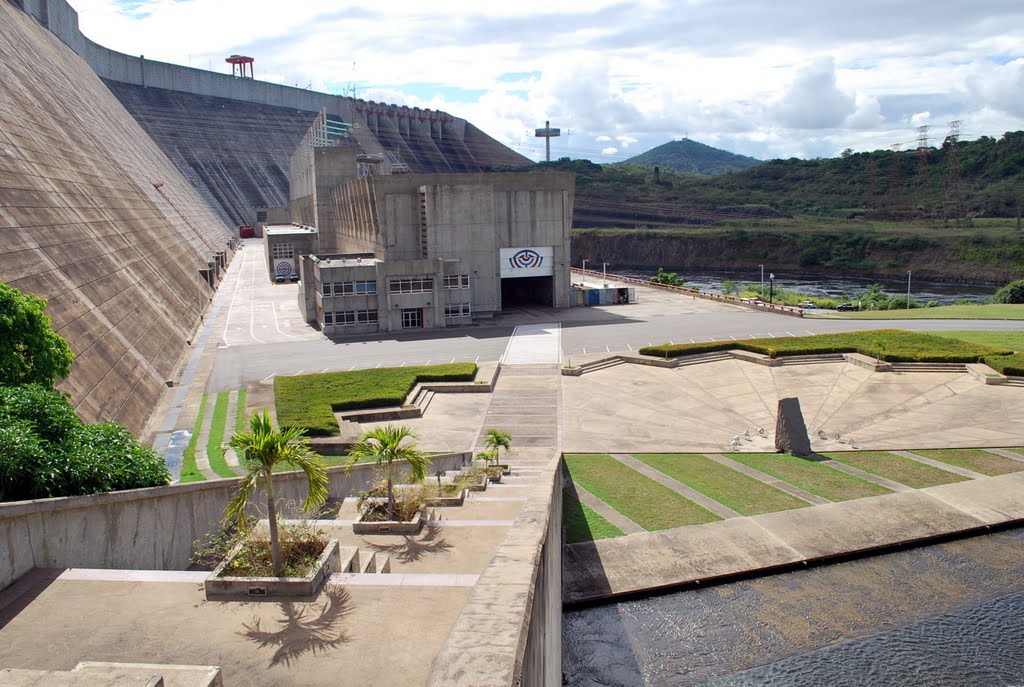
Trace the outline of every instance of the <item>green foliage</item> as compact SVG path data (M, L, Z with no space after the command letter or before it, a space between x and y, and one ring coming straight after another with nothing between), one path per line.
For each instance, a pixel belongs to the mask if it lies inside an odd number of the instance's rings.
M30 294L24 294L0 281L0 385L10 386L33 384L49 387L58 379L66 377L69 373L74 356L66 341L52 329L51 319L44 312L47 302Z
M478 367L472 363L457 363L447 365L372 369L275 378L274 382L277 417L282 426L304 428L309 436L330 436L339 434L338 422L332 413L345 410L401 405L417 382L473 381Z
M982 360L988 365L1002 374L1013 376L1024 376L1024 353L1016 353L1012 355L1002 356L987 356Z
M237 524L241 530L248 526L247 512L251 499L261 487L265 489L267 498L267 511L274 576L282 576L284 568L277 519L277 505L274 493L273 480L274 467L287 462L305 473L308 483L307 494L303 508L308 512L322 505L328 496L328 479L326 470L318 455L311 450L303 437L303 430L296 428L274 429L268 412L265 408L263 414L253 413L250 420L250 431L236 434L231 438L230 445L240 456L244 456L247 473L239 482L238 494L229 502L224 518Z
M0 387L0 500L18 500L78 495L164 485L171 480L162 458L150 448L140 444L132 434L116 423L86 425L79 420L64 395L57 391L36 385L18 387Z
M625 534L618 528L570 493L563 493L562 510L563 525L565 536L565 540L568 544L591 541L613 537L621 536Z
M684 280L678 277L675 272L666 272L663 267L659 267L657 274L649 280L654 283L672 286L684 286Z
M874 357L881 352L883 360L894 362L976 362L985 357L1008 355L1011 351L955 339L951 339L920 333L892 329L863 332L854 332L795 337L688 344L664 344L640 349L640 354L668 358L720 350L738 349L762 354L772 357L834 353L860 353Z
M734 280L730 279L725 279L721 285L721 290L723 294L728 295L733 295L738 293L738 288L737 284Z
M1020 304L1024 303L1024 280L1018 280L1012 282L997 290L992 299L992 303L1007 304Z
M219 477L230 478L238 475L227 463L224 453L224 435L227 423L227 411L229 403L229 392L220 392L216 396L206 449L210 467Z
M241 546L224 572L225 576L260 577L275 576L270 538L252 536L250 528L231 528L209 536L205 542L193 541L192 562L200 568L211 570L227 557L237 545ZM282 559L282 575L288 577L302 577L309 574L327 544L327 539L322 531L304 524L281 524L278 534Z
M624 164L665 167L681 172L705 175L716 175L741 170L757 165L760 161L750 157L739 155L688 139L683 139L663 144L626 160Z
M511 435L507 432L499 430L494 428L486 429L484 436L484 445L490 452L494 454L494 463L500 463L500 455L502 448L507 452L511 451Z
M189 442L183 453L183 460L181 473L179 481L182 483L188 483L207 480L198 467L196 459L196 450L207 403L207 395L203 394L200 405Z
M388 519L393 521L395 516L394 471L396 462L403 462L409 465L412 479L417 482L423 480L431 463L430 458L420 451L414 441L415 436L408 427L388 425L366 431L360 437L359 442L352 447L349 454L352 460L350 467L361 459L371 461L384 468L388 502L387 507Z

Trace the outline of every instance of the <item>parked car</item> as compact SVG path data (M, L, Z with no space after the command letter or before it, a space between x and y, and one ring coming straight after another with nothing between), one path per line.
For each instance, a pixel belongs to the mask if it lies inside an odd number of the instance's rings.
M837 311L843 312L858 311L859 309L856 304L849 303L845 303L837 306Z
M817 306L813 303L809 301L803 301L798 304L798 307L805 309L815 309Z

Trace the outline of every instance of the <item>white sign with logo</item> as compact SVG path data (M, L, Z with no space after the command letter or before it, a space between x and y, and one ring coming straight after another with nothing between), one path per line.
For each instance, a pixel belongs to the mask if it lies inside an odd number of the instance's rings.
M500 252L501 278L509 278L543 276L553 276L553 246L541 247L501 248Z
M287 258L285 259L274 259L274 265L275 277L282 277L285 279L289 279L290 275L297 272L294 258Z

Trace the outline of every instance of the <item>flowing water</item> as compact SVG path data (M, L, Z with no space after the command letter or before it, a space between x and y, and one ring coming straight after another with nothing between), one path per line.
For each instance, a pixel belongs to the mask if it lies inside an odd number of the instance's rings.
M566 612L563 619L564 671L567 685L582 687L689 685L794 687L864 685L1007 687L1024 684L1024 530L1018 529L853 561L696 590Z
M907 295L907 280L873 279L862 279L853 277L813 275L803 276L798 273L776 273L775 286L811 296L841 300L853 300L873 283L880 283L886 293L896 296ZM959 300L984 303L997 290L997 286L927 282L913 279L911 274L911 299L923 303L934 301L941 305L947 305ZM720 292L723 281L730 279L742 284L760 284L760 271L749 273L719 272L707 272L695 273L681 272L676 275L685 280L686 285L704 290ZM657 270L631 270L622 272L624 276L651 278ZM766 290L769 283L770 271L766 270L764 276Z

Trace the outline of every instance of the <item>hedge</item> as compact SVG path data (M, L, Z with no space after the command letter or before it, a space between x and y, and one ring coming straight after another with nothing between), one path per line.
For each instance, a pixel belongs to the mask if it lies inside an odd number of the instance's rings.
M456 363L446 365L373 369L281 377L274 379L275 404L279 426L285 427L301 427L310 436L330 436L339 434L339 426L333 413L348 410L401 405L418 382L442 382L471 381L476 377L477 367L474 363Z
M998 355L988 356L984 358L984 362L997 371L1005 375L1020 376L1024 376L1024 354L1020 353L1016 353L1011 355Z
M879 330L794 337L742 340L738 341L650 346L640 349L639 354L665 358L669 358L721 350L737 349L763 354L772 358L788 356L840 353L859 353L891 362L954 362L971 363L1012 354L1010 350L903 330L887 329Z

